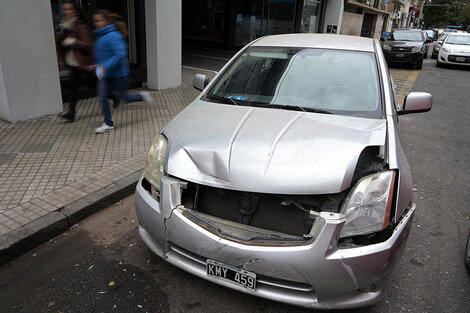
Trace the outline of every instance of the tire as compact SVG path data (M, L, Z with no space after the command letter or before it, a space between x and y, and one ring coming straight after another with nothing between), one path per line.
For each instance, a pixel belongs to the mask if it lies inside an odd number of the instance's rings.
M470 273L470 232L467 241L465 252L465 264L468 272L469 271Z
M437 59L437 55L432 54L431 57L433 59Z
M422 69L423 61L422 59L416 63L416 70L420 70Z
M427 59L427 57L428 51L426 51L423 56L423 59Z
M438 61L440 60L436 60L436 67L442 67L442 64Z

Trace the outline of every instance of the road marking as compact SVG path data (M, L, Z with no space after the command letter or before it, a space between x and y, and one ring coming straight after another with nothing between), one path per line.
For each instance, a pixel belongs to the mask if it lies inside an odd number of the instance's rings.
M392 69L391 67L390 72L396 85L397 100L397 104L400 108L406 96L412 88L417 78L420 71L419 70L397 69Z

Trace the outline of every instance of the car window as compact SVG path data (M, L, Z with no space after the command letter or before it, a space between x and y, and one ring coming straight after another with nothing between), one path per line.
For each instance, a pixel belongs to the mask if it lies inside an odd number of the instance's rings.
M293 48L252 47L244 52L224 73L207 94L208 99L229 99L228 103L240 104L265 107L283 107L287 109L310 110L320 110L335 114L381 118L381 100L378 73L374 53L337 50Z
M446 40L444 39L446 38L448 34L441 34L438 39L440 41Z
M422 33L418 31L394 31L389 35L389 40L404 41L424 41L424 38Z
M451 34L447 39L446 44L467 45L470 45L470 36L456 35Z

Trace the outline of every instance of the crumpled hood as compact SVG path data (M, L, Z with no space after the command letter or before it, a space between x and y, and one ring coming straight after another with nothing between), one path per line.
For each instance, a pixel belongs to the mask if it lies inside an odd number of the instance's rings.
M247 107L212 103L196 100L173 120L163 131L168 140L167 161L164 168L167 173L182 179L206 185L222 188L264 193L295 194L309 194L334 193L342 191L350 186L358 158L363 149L368 146L380 146L385 144L386 130L386 120L360 118L274 109Z

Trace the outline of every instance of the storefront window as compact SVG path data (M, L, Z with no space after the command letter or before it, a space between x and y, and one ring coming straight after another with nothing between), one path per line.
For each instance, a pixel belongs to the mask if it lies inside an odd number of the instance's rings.
M183 38L191 40L201 40L222 43L224 38L225 11L226 9L224 0L214 0L194 1L183 1Z
M235 4L236 19L235 38L235 46L242 46L261 36L288 33L294 32L294 16L296 0L258 0L254 1L242 0L238 0Z
M320 12L321 4L320 0L306 0L304 6L302 22L301 32L306 33L314 33L318 32L318 28Z

